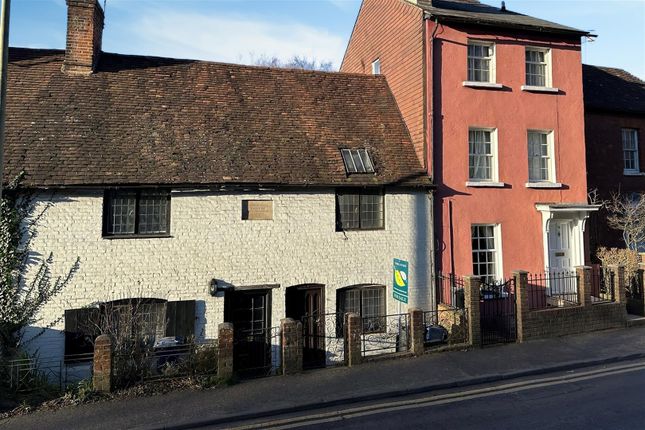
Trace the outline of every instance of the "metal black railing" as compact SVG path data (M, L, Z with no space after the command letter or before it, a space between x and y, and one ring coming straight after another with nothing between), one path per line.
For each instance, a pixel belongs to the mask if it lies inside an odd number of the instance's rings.
M642 300L644 296L643 295L643 274L641 270L637 270L631 273L626 273L627 282L626 289L626 294L627 298L638 300Z
M465 306L465 292L464 288L465 284L463 278L457 276L453 274L446 274L438 273L435 278L437 298L437 302L453 308L463 309Z
M268 327L268 328L249 330L234 330L234 346L233 350L234 358L234 370L238 376L245 378L253 378L269 376L277 374L280 367L281 357L281 332L280 327Z
M328 314L306 315L301 318L303 333L303 366L307 369L321 367L340 365L344 364L344 313L326 313Z
M515 342L517 335L516 304L515 282L511 277L511 279L491 282L482 282L480 289L480 325L482 340L482 346L490 345L500 343L506 343Z
M578 289L579 278L576 272L568 271L557 271L553 270L548 272L528 275L528 302L530 310L536 310L545 309L551 307L560 307L575 306L580 304Z
M461 344L469 342L469 335L468 316L467 309L443 309L432 311L427 311L423 313L424 317L424 344L427 349L438 348L447 345Z
M212 341L196 343L195 342L143 348L120 348L113 354L112 369L116 387L121 388L132 386L145 382L157 381L183 377L213 375L217 374L217 341Z
M1 366L0 373L4 381L13 392L28 392L40 389L45 386L62 391L73 385L91 377L93 353L82 354L68 355L63 359L46 358L42 357L27 357L8 361Z
M592 303L603 302L615 302L615 274L613 271L599 265L593 265L591 272L591 291Z
M407 312L403 314L397 314L363 318L361 338L363 356L372 356L405 352L409 351L411 342L410 335L410 316Z

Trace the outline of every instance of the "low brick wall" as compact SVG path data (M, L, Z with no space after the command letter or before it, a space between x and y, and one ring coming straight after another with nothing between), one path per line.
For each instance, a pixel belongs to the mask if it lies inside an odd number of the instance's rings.
M578 284L577 286L580 305L574 306L559 307L537 310L530 310L529 305L527 272L521 271L514 272L517 298L517 334L519 342L533 339L563 336L616 328L625 327L627 323L627 318L624 271L622 267L612 266L608 268L615 273L614 294L615 302L598 303L594 304L591 297L591 267L577 267Z
M625 305L620 303L604 303L587 306L580 306L548 309L528 312L523 315L523 340L564 336L614 328L626 327Z

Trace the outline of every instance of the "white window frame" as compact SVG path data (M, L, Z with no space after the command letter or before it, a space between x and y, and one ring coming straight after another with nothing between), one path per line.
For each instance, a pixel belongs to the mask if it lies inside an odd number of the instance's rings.
M471 83L490 84L496 84L496 44L493 42L478 40L469 40L467 46L467 75L466 73L467 79L464 85ZM468 46L486 46L492 49L492 54L488 57L471 57L474 58L489 58L489 81L477 81L470 79L470 60L471 58L468 52Z
M381 75L381 65L380 58L376 58L372 63L372 74L375 75Z
M527 160L529 169L528 176L528 184L556 184L557 182L555 152L554 135L553 130L528 129L527 132ZM529 135L532 133L536 133L546 135L547 139L548 175L547 179L535 179L531 178L530 159L530 142Z
M549 48L536 47L532 46L527 46L525 49L525 88L553 88L552 73L552 58L551 49ZM541 86L532 84L528 82L527 77L527 70L528 62L526 59L526 52L533 51L541 52L545 54L545 85Z
M494 250L493 248L495 259L495 272L494 276L496 281L502 280L504 272L503 270L502 233L501 224L497 223L476 223L471 225L471 245L473 240L472 229L474 227L493 227ZM473 272L475 274L474 268L475 264L474 253L476 252L471 246L471 256ZM477 252L482 252L482 250L478 250ZM486 250L483 252L487 252L491 250Z
M640 157L639 148L639 130L634 128L622 128L621 131L622 153L623 155L623 164L624 174L631 175L640 173L639 157ZM635 139L635 147L632 149L626 149L626 141L625 137L627 132L634 133ZM634 168L626 168L626 154L628 151L634 153L635 158L634 161Z
M468 180L467 185L484 184L490 183L491 184L499 184L498 139L497 128L481 127L469 127L468 132ZM491 166L491 177L486 179L475 178L471 178L470 173L470 159L471 155L470 144L470 131L478 131L489 132L491 137L491 154L492 159Z

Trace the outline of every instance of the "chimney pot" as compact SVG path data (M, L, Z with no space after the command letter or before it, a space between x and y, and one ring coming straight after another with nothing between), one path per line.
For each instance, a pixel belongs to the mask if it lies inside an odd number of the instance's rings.
M63 71L69 74L88 75L93 73L97 64L101 52L102 36L104 25L104 12L97 0L67 0L68 13L67 18L67 33L65 57Z

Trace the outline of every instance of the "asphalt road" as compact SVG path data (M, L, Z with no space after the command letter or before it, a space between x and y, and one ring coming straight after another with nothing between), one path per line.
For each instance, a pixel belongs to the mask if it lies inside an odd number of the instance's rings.
M449 429L453 430L466 429L568 429L609 429L613 430L630 429L645 429L645 364L597 369L589 372L527 380L516 383L504 383L488 387L438 395L386 401L350 408L344 411L329 411L258 423L238 428L311 429Z

